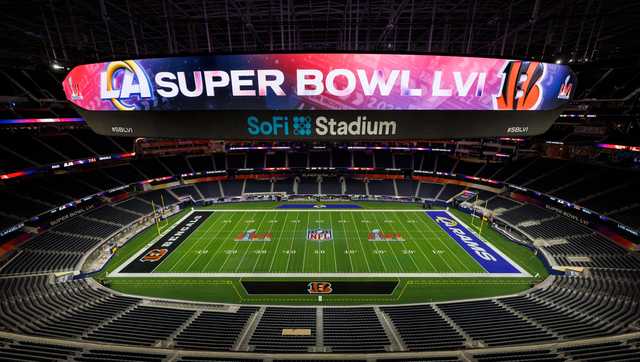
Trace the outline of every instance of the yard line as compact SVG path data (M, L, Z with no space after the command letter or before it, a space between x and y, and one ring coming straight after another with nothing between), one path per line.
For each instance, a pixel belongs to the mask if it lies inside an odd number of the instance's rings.
M427 222L426 218L426 214L424 212L420 215L425 218L424 220L421 216L416 217L417 221L425 225L427 230L434 236L437 241L441 244L455 257L457 257L455 253L448 247L447 243L439 239L438 234L431 229L431 225ZM415 229L431 242L434 241L434 238L429 238L428 235L422 228L414 226ZM443 262L446 267L450 269L453 273L455 271L443 256L436 254ZM431 247L434 247L433 243Z
M212 253L209 259L202 270L202 271L206 271L208 268L210 263L216 258L219 251L222 247L227 241L223 239L218 241L220 242L214 253ZM236 221L229 232L231 233L232 237L235 229L239 224L241 220L243 220L247 213L245 210L241 215ZM210 242L210 244L219 240L214 239L213 238ZM231 215L234 216L236 215Z
M206 232L202 235L204 236L199 236L195 237L196 241L191 244L187 251L182 254L174 264L169 268L169 272L173 271L190 252L204 237L206 234ZM181 246L184 246L189 239L194 235L190 235L183 241ZM212 223L207 227L206 231L207 231L218 221L214 219ZM171 258L167 258L159 264L154 270L159 268L163 263ZM175 252L182 248L179 247L173 251ZM215 212L206 217L208 218L211 217ZM198 227L194 232L197 231ZM199 226L202 227L202 224Z
M228 261L232 254L230 253L226 256L225 260L220 266L218 270L218 272L221 272ZM237 242L232 239L230 241L234 247L235 248L237 248L238 242ZM239 225L241 220L243 220L246 215L246 213L245 211L245 215L242 216L238 222L236 226ZM220 245L219 249L224 245L228 243L229 241L225 241Z
M245 251L239 263L238 262L235 271L236 272L238 272L238 270L242 264L248 252L252 249L253 243L253 241L250 241L249 244L248 248ZM265 212L258 226L255 230L256 230L257 233L262 224L262 223L267 215Z
M393 247L389 241L386 241L387 247L392 250L391 251L394 257L402 272L405 272L404 264L400 262L397 255L394 250ZM375 213L374 215L373 213L375 220L376 218L376 223L382 232L382 228L378 221L376 217L377 213ZM414 264L419 269L416 264L412 257L411 258Z
M347 245L348 250L351 250L349 242L349 236L348 238L347 233L346 227L345 225L346 221L343 216L344 216L344 213L340 213L340 220L343 221L342 224L345 236L345 240ZM351 272L354 272L354 270L352 258L351 253L347 253L349 261L350 269ZM363 255L364 258L367 255Z
M206 240L207 238L209 239L206 245L206 250L209 250L209 247L213 241L220 237L224 229L223 228L219 228L219 230L213 238L208 238L209 234L209 230L215 225L219 224L220 222L224 223L224 221L221 217L214 220L215 222L211 225L206 230L202 232L202 236L201 239ZM197 265L197 261L202 257L202 255L198 255L187 268L186 271L187 272L190 270L193 265ZM206 269L203 269L199 271L206 271ZM199 245L200 241L198 241Z
M354 225L356 229L356 235L358 239L361 248L363 252L363 254L365 258L365 262L367 266L367 270L371 273L371 269L367 258L366 252L361 240L360 235L359 229L356 222L352 212L348 212L351 216L354 223ZM383 267L386 273L386 266L379 253L378 255L383 265Z
M206 240L208 235L209 230L215 225L217 224L219 219L216 219L206 230L194 245L199 245L201 240ZM202 255L200 254L195 257L186 269L187 270L184 271L189 272L192 266L199 260ZM206 245L206 250L208 250L208 247L211 241L209 240ZM216 235L216 237L218 237L221 231L220 229ZM189 254L191 250L190 248L185 255Z
M412 239L412 243L417 246L417 247L423 255L434 271L437 271L437 269L418 242ZM397 219L408 234L412 234L411 233L403 221L394 213L392 213L396 219Z
M400 263L398 258L394 250L393 249L393 245L388 241L385 242L387 243L389 248L391 248L393 253L396 260L400 265L402 270L404 271L404 268L402 267L402 263ZM420 271L420 268L415 261L412 254L406 254L409 256L413 263L416 268L416 271ZM380 231L384 233L383 227L380 224L378 220L377 214L373 214ZM398 242L393 242L396 243ZM403 245L405 244L400 244Z
M275 260L278 255L280 242L281 238L284 234L284 231L287 225L286 222L287 222L288 214L285 214L285 218L281 232L279 233L277 237L278 239L275 251L270 263L269 268L269 272L273 271L272 270L273 264ZM255 271L255 266L254 269Z
M327 242L329 242L333 243L333 240L319 240L315 241L317 246L318 262L318 272L322 272L322 254L323 256L322 251L326 251L321 247ZM318 217L317 221L321 221L320 223L316 222L318 228L323 227L321 228L325 229L324 224L326 220L322 219L320 219L320 213L318 213L317 217ZM328 214L331 215L331 213ZM333 232L332 235L333 237Z
M321 272L321 255L320 250L321 250L320 246L322 242L322 241L317 240L315 243L317 247L316 251L318 256L318 272ZM320 228L322 224L323 223L320 223L316 222L318 228ZM321 219L317 219L316 221L321 221ZM318 216L319 218L319 213Z
M335 238L334 236L334 240L331 241L334 254L334 260L335 272L338 272L337 259L337 255L335 245ZM331 213L329 214L330 220L330 226L333 236L333 228L332 219L332 215Z
M301 223L300 218L299 220L300 214L296 215L296 220L298 220L299 221L295 223L293 234L292 232L291 243L289 249L289 253L287 259L287 263L285 271L288 272L291 256L292 255L291 251L296 251L298 250L294 249L294 244L296 236L297 229L299 224Z
M453 239L449 238L449 240L445 241L441 238L440 239L440 234L432 231L436 235L436 239L442 244L452 253L454 257L467 271L472 272L466 263L462 262L456 253L454 253L448 245L450 243L447 241L453 241L456 246L456 249L460 250L468 255L468 254L460 245L456 243ZM433 222L425 213L423 218L419 217L418 219L424 224L428 226L428 227L431 232L431 225L427 221ZM471 259L479 265L479 264L475 259L470 256ZM448 264L449 268L453 270Z
M302 271L303 273L304 271L306 259L307 243L308 245L309 240L306 240L306 235L308 232L309 228L309 224L310 216L309 218L310 213L307 213L307 219L305 231L304 250L303 256Z
M263 254L259 252L256 262L255 262L253 267L252 272L255 272L255 270L261 259ZM264 250L264 249L267 244L272 244L270 245L272 248L273 238L274 237L272 234L272 241L268 242L263 241L260 250ZM267 233L272 233L274 223L269 223L271 224ZM285 221L286 223L286 218L289 214L285 214ZM278 219L271 219L272 221L274 220L279 221Z

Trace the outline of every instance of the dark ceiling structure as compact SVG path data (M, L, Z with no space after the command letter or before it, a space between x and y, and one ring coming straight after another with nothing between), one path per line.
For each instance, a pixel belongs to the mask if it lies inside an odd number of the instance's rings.
M640 53L640 1L582 0L443 0L215 0L23 0L1 2L0 9L1 34L0 65L21 67L57 63L65 66L111 59L205 53L299 51L427 52L528 58L577 63L626 58Z
M65 99L59 83L73 65L118 59L214 53L271 52L301 51L416 52L523 58L570 64L578 76L578 88L570 112L606 114L617 123L613 126L627 134L632 127L640 128L640 1L633 0L269 0L0 0L0 107L0 118L75 116L76 112Z

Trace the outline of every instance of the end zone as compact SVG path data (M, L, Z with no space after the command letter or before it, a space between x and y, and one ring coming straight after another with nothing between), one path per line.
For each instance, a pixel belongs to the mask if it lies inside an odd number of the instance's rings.
M454 240L488 273L493 274L505 274L520 275L530 277L529 273L505 255L499 250L469 228L460 220L446 210L431 210L425 212L434 222Z
M151 273L169 254L178 248L180 244L190 236L214 211L191 211L177 222L173 226L153 240L119 267L111 274L131 273L136 274L140 273L145 274Z

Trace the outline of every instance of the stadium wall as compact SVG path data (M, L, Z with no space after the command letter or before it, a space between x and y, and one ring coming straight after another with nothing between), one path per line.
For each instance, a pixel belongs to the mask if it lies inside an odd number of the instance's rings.
M510 198L518 201L535 205L547 209L587 226L592 229L599 232L612 240L622 247L628 250L640 250L640 238L632 234L634 232L628 229L623 225L613 222L608 219L603 219L602 215L585 211L583 208L572 208L568 205L564 207L558 207L557 202L553 204L546 201L550 196L542 194L536 197L532 195L527 195L521 192L517 192L511 191ZM614 223L615 230L610 224ZM576 211L581 211L580 215Z

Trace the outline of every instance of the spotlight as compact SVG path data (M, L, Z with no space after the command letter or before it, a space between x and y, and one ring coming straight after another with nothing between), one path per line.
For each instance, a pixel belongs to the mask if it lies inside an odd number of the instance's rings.
M52 69L56 71L60 71L65 69L65 67L61 65L56 61L52 61L50 65Z
M562 59L558 58L555 62L555 64L561 64L562 63Z

